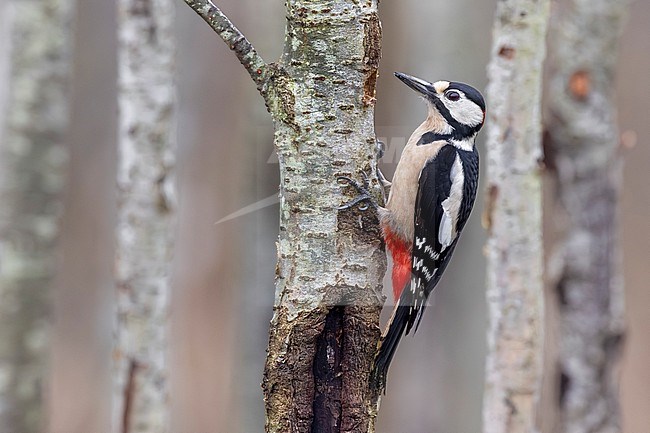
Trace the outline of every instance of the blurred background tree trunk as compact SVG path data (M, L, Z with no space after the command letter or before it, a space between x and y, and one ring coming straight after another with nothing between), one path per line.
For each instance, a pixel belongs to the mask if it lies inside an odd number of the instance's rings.
M620 268L619 231L618 227L620 196L622 182L621 139L618 131L616 106L613 98L614 79L617 68L619 36L622 30L626 1L598 1L570 0L560 4L556 12L553 29L554 60L549 88L547 129L549 138L548 158L556 173L557 200L553 212L559 239L551 260L550 278L559 310L559 356L556 377L557 392L555 401L559 410L559 432L612 433L621 431L617 364L620 357L624 332L623 313L623 288Z
M69 120L69 87L71 64L71 28L74 3L69 0L45 0L17 1L5 0L0 5L0 185L0 430L9 433L42 432L46 424L45 396L48 385L48 378L52 289L59 256L56 248L59 237L64 185L67 179L68 148L66 142Z
M169 428L168 338L171 266L175 234L176 195L173 169L175 162L176 140L174 66L175 60L174 6L171 0L123 0L118 3L118 37L119 161L117 177L118 194L117 257L116 261L117 307L113 431L124 433L162 432Z
M541 122L542 76L550 1L508 0L497 3L491 61L487 69L490 82L487 90L488 108L488 177L484 223L488 231L487 256L487 300L489 317L483 421L483 431L491 433L521 433L538 431L536 416L541 389L543 346L543 271L544 253L542 241L542 182L541 171L542 151Z

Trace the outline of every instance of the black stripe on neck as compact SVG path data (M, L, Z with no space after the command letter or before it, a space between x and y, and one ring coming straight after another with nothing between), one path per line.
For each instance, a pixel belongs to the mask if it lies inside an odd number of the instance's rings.
M447 141L453 138L451 134L439 134L431 131L423 134L419 140L416 144L417 146L429 144L436 141Z
M461 123L454 119L447 108L442 101L436 98L433 98L433 102L435 107L442 116L453 129L453 132L449 136L454 139L458 140L462 140L470 137L475 134L479 131L481 126L480 124L472 127Z

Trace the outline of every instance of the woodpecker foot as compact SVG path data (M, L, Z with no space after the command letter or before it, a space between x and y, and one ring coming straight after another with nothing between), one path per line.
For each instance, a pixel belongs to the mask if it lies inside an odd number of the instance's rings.
M390 189L392 185L392 182L388 181L383 174L381 170L377 166L377 175L378 179L382 186L384 190L384 199L386 199L386 196L390 193Z
M346 180L347 184L354 187L359 193L359 195L348 202L338 207L338 210L347 210L360 203L366 202L359 207L360 210L364 211L368 209L370 205L376 209L379 207L376 201L369 191L369 179L366 173L362 172L364 180L362 184L346 176L341 176L336 179L340 181Z
M385 142L384 142L380 140L376 140L377 156L377 160L380 160L384 155L385 154L386 146Z
M384 200L385 202L389 193L392 182L388 181L381 171L378 165L376 169L376 174L381 185L382 185L384 192ZM377 159L377 163L384 156L386 148L385 142L376 139Z

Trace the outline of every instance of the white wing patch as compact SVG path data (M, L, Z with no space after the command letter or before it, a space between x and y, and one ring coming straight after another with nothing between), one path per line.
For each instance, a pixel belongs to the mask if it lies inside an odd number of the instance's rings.
M460 206L462 201L464 178L464 174L462 165L459 154L457 155L452 166L450 173L450 178L452 182L449 197L445 199L442 203L443 212L439 228L438 239L442 247L441 252L451 245L457 234L456 227Z

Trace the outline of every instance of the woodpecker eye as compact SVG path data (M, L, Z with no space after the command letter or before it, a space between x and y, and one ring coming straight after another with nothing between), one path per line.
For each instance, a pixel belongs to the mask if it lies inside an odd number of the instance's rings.
M460 95L458 92L454 91L450 91L445 94L446 98L452 101L457 101L460 99Z

